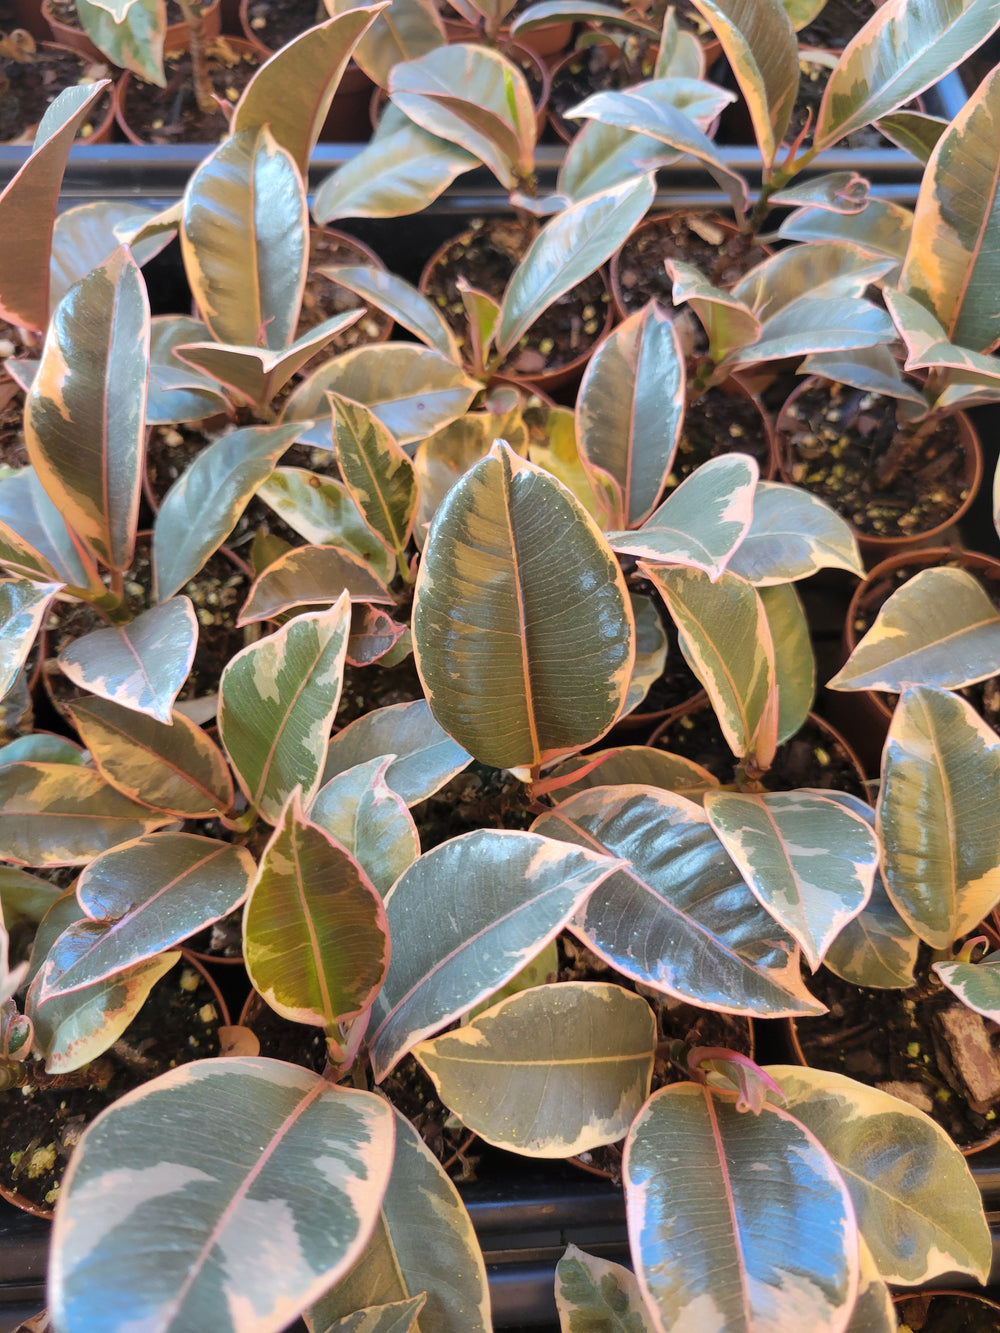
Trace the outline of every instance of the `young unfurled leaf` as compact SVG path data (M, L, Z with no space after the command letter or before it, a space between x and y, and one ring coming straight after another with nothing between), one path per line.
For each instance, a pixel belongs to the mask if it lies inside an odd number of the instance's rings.
M331 546L292 547L266 567L254 582L239 615L238 624L242 626L263 620L271 620L284 613L308 606L328 604L345 595L352 601L392 604L394 598L361 557L350 551Z
M58 657L60 667L73 682L89 692L169 724L174 702L190 671L198 639L198 623L192 603L186 596L178 596L154 606L126 624L92 631L71 643Z
M180 237L185 269L200 314L219 343L284 350L294 338L307 267L307 207L303 183L293 157L265 127L240 130L224 140L191 175L184 196ZM224 242L220 241L219 214L227 218Z
M332 1035L364 1011L385 977L390 948L382 899L355 858L319 826L303 815L299 793L292 794L266 847L244 911L243 926L244 957L252 984L274 1010L291 1021L321 1026Z
M888 1093L862 1085L839 1073L779 1064L765 1068L785 1093L787 1111L816 1136L838 1167L852 1199L859 1230L886 1282L916 1286L949 1271L970 1273L981 1283L990 1267L991 1248L980 1196L967 1164L950 1138L929 1116Z
M220 683L219 731L246 797L270 823L277 821L295 787L302 787L303 801L310 802L318 789L330 730L340 696L350 616L350 601L343 592L333 607L324 611L297 616L272 634L244 648L225 666Z
M620 569L597 526L571 494L545 472L522 460L502 441L451 490L433 518L418 576L412 621L415 659L431 709L443 728L480 761L498 767L532 766L595 741L610 727L625 701L635 653L632 614ZM560 579L552 581L548 561L552 549L560 550Z
M857 1234L850 1197L835 1163L789 1111L767 1104L758 1115L737 1110L733 1096L718 1094L702 1084L683 1083L659 1089L648 1102L628 1133L623 1164L630 1245L640 1287L663 1330L708 1321L710 1328L775 1329L808 1326L812 1333L840 1333L859 1288Z
M706 792L704 808L712 826L763 907L797 939L814 971L829 945L845 924L859 913L868 901L878 861L879 845L871 826L844 806L815 791L763 793Z
M803 489L779 483L759 482L754 494L752 522L744 538L730 560L728 568L756 586L765 587L805 578L822 568L841 568L862 576L863 566L856 539L849 525L833 509Z
M61 584L36 583L28 580L0 580L0 700L8 693L24 665L51 603Z
M623 974L690 1003L726 1012L766 1016L823 1011L801 983L797 946L759 905L709 825L703 809L681 796L649 787L626 785L580 792L534 822L535 831L627 859L628 866L612 875L590 898L574 926L587 945Z
M69 291L57 307L47 333L39 369L26 399L24 425L28 456L49 496L65 520L93 554L113 569L124 570L130 565L134 546L144 451L145 388L149 361L149 306L140 270L128 251L123 247Z
M243 902L256 867L247 849L187 833L151 833L108 851L87 865L77 881L76 896L87 917L68 927L50 949L37 997L39 1002L80 990L122 973L225 917Z
M402 798L409 807L432 795L471 763L471 757L435 720L426 701L422 699L375 709L352 722L331 739L322 778L323 784L359 765L382 756L394 756L383 777L388 787Z
M636 1278L629 1268L586 1253L570 1243L555 1268L555 1295L562 1333L587 1333L596 1328L603 1333L656 1333Z
M974 928L1000 900L1000 830L992 813L992 794L1000 781L1000 738L966 701L946 690L909 685L901 693L886 740L877 813L879 835L883 844L882 869L888 894L907 925L933 948L944 949Z
M78 1146L64 1181L52 1243L50 1309L60 1327L136 1319L161 1327L211 1323L216 1333L235 1333L250 1319L263 1331L284 1328L357 1260L374 1228L393 1159L394 1115L383 1098L333 1084L299 1066L257 1056L198 1061L173 1069L117 1101L94 1121ZM283 1253L277 1283L271 1258L277 1240ZM92 1282L92 1263L101 1263L102 1282ZM93 1202L97 1196L104 1201L96 1217ZM224 1128L225 1152L218 1151Z
M856 215L865 210L869 201L869 182L853 171L841 171L812 178L778 191L770 196L770 204L775 205L795 206L804 205L827 211L840 217Z
M420 854L419 834L404 800L386 784L386 772L396 756L386 755L355 765L332 778L320 788L308 811L308 818L347 850L358 862L383 898L403 872Z
M530 1157L566 1157L621 1139L649 1093L657 1031L653 1013L647 1001L621 987L599 982L570 982L527 989L499 1003L455 1031L417 1044L413 1053L430 1076L443 1103L483 1140Z
M399 1302L423 1291L427 1296L420 1327L434 1333L490 1333L491 1325L485 1263L468 1214L455 1186L409 1120L395 1110L396 1142L392 1168L377 1222L369 1241L354 1267L313 1305L305 1317L311 1333L328 1333L332 1320L345 1319L360 1307Z
M407 948L394 951L384 986L375 1001L371 1056L376 1078L380 1082L414 1045L479 1003L518 972L561 929L586 898L621 863L613 857L527 832L482 829L454 838L424 854L406 870L385 899L390 938L407 940Z
M685 404L684 358L673 321L653 302L624 321L597 348L588 365L577 397L576 415L580 454L585 470L602 474L594 489L601 492L605 476L613 479L616 505L607 525L621 529L639 526L650 516L666 483L679 439Z
M106 699L92 698L78 700L69 710L75 726L103 777L127 797L162 812L189 818L207 818L229 809L233 800L233 784L223 754L203 730L176 710L167 724Z

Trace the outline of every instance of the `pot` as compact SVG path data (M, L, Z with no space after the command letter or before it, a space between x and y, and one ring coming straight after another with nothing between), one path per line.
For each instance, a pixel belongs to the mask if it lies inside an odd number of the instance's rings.
M115 89L115 100L114 115L120 129L127 140L132 144L145 145L149 143L131 123L129 102L136 82L136 75L126 69L120 77ZM216 39L219 44L238 58L239 65L248 65L253 70L260 61L259 54L253 45L240 38L227 36ZM218 138L222 138L226 136L227 127L220 123ZM234 98L223 98L235 105Z
M51 0L41 0L41 14L55 41L72 48L94 61L108 59L92 41L80 24L75 25L64 22L54 12ZM210 38L218 36L222 29L221 0L207 0L202 9L205 37ZM187 25L183 20L166 26L164 37L164 51L169 52L186 49L187 43Z

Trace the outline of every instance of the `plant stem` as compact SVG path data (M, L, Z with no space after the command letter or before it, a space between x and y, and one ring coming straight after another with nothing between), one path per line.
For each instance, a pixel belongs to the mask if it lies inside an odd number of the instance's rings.
M198 109L205 115L213 114L217 109L208 69L205 35L201 0L179 0L180 5L189 31L189 44L192 66L192 82Z
M770 200L773 195L782 189L800 172L815 159L818 149L811 147L799 157L790 159L767 179L763 181L757 202L750 216L749 223L750 230L755 233L759 230L770 209Z

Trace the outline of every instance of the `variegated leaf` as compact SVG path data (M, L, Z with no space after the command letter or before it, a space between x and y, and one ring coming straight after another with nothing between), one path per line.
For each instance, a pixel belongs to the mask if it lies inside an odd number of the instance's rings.
M616 1263L586 1253L570 1243L555 1269L555 1295L562 1333L589 1333L596 1328L602 1333L656 1333L636 1278L630 1269Z
M884 753L876 823L883 846L882 871L890 898L908 926L935 949L944 949L973 929L1000 900L1000 829L992 815L992 796L1000 779L1000 739L967 702L946 690L911 685L902 691L890 726Z
M859 1229L885 1282L913 1285L925 1283L945 1272L965 1272L984 1282L991 1263L991 1244L978 1190L964 1159L946 1133L930 1117L898 1098L834 1072L779 1065L766 1070L785 1094L787 1110L815 1136L835 1162L850 1194Z
M858 1238L850 1198L835 1164L811 1134L786 1110L767 1104L759 1114L739 1110L733 1097L691 1082L662 1088L653 1095L633 1125L626 1142L623 1167L630 1246L640 1286L659 1333L690 1327L709 1333L748 1333L808 1327L812 1333L842 1333L858 1292Z
M563 801L580 792L594 787L639 784L678 793L696 801L706 791L717 788L720 784L708 770L691 760L647 745L632 745L590 752L585 756L565 760L552 770L552 775L565 778L579 770L580 776L558 788L559 799ZM601 759L595 767L590 768L591 760Z
M676 794L643 786L624 785L583 791L535 820L534 831L627 859L630 864L607 879L578 915L574 928L587 945L623 974L687 1002L719 1011L767 1016L823 1012L802 984L797 946L759 905L713 831L701 807Z
M642 525L654 509L665 484L678 443L685 404L684 357L673 321L653 303L624 320L598 347L587 366L577 399L576 416L580 458L586 471L600 474L595 489L601 495L607 477L612 478L615 507L606 526L625 528Z
M812 301L828 298L860 297L892 267L892 261L886 257L872 254L859 247L841 242L825 242L816 240L813 244L787 247L757 265L734 286L732 293L749 306L761 321L770 321L777 314L807 296Z
M925 167L948 124L947 120L915 110L903 108L876 121L875 129L894 144L918 159Z
M61 893L58 886L15 867L0 865L0 918L8 928L22 921L38 923Z
M454 838L424 854L404 872L385 900L390 938L407 940L407 947L393 952L385 985L375 1001L371 1056L376 1078L380 1082L412 1047L479 1003L518 972L561 929L592 891L622 863L612 857L526 832L482 829Z
M330 1324L320 1327L320 1333L413 1333L418 1330L417 1319L426 1301L426 1293L422 1292L416 1296L406 1300L375 1306L368 1306L334 1321Z
M631 991L602 982L569 982L526 990L501 1002L454 1031L420 1043L412 1051L431 1078L444 1105L483 1140L525 1156L546 1158L571 1156L621 1139L649 1093L656 1041L656 1022L649 1004Z
M100 774L124 795L151 808L180 817L209 818L230 809L233 801L233 783L222 753L204 731L180 712L174 711L168 724L135 712L107 699L80 699L68 711Z
M273 619L296 608L333 603L344 595L352 601L392 604L394 600L390 592L359 555L339 547L311 545L291 548L264 569L252 585L238 618L238 626Z
M194 171L185 190L180 233L185 269L198 310L218 342L277 350L286 348L294 338L307 267L307 207L303 183L293 156L277 142L267 126L244 129L227 137ZM225 242L220 241L219 216L226 217Z
M816 692L816 664L807 616L795 588L789 583L758 589L774 649L774 667L778 702L777 739L778 746L795 736L805 723L812 708Z
M377 708L355 720L331 738L322 779L324 785L357 766L383 756L394 756L384 775L385 784L403 799L407 806L412 806L432 795L469 765L472 758L435 720L426 701L420 700Z
M419 834L404 800L386 784L386 773L396 756L386 755L356 765L332 778L320 788L308 811L308 818L348 851L357 861L383 898L403 872L420 854Z
M363 266L340 265L319 271L356 294L363 300L392 315L395 322L410 331L420 340L456 364L460 364L460 352L454 333L436 306L415 287L401 278L383 269Z
M797 206L802 205L826 210L840 217L856 215L865 209L869 201L869 182L853 171L842 171L811 178L792 186L777 191L769 197L771 205Z
M156 516L153 537L153 555L157 599L170 597L192 579L230 534L259 485L269 476L278 458L296 438L296 427L287 425L246 427L220 437L198 453L167 493Z
M170 823L170 816L153 811L128 799L92 770L71 764L22 761L0 768L0 839L6 860L18 865L37 866L81 865L122 842Z
M769 793L707 792L703 801L709 822L760 903L801 945L806 959L814 970L843 926L863 909L869 898L878 862L879 846L871 827L847 808L814 790Z
M37 998L40 1002L77 991L116 976L172 947L235 910L245 898L256 867L247 849L188 833L152 833L116 847L90 862L76 882L76 896L87 917L67 928L50 950Z
M821 568L841 568L862 577L864 568L856 540L850 525L825 503L800 487L761 481L754 492L752 522L743 540L729 562L728 569L759 588L807 578Z
M544 412L544 429L545 443L537 443L532 439L528 440L527 453L529 461L543 468L569 489L599 523L612 505L611 492L613 488L610 477L602 473L595 474L585 469L578 446L573 411L564 407L555 407Z
M557 179L557 186L560 196L574 203L633 178L641 170L648 170L670 165L681 156L680 152L655 139L594 120L588 120L582 124L565 152Z
M16 580L0 580L0 699L8 693L25 664L48 609L61 584L40 583L20 579Z
M200 321L184 315L154 317L151 322L150 366L146 416L147 425L172 424L199 420L226 410L227 403L219 385L207 376L175 357L173 353L176 348L208 337L208 328Z
M152 607L124 625L92 631L71 643L59 656L58 661L63 671L75 684L92 693L169 725L175 700L190 671L198 640L198 621L192 604L186 596L177 596Z
M132 0L126 5L105 5L96 0L81 0L77 14L83 31L92 43L115 65L133 71L146 81L164 87L166 83L163 58L167 19L165 10L154 0Z
M816 375L861 389L865 393L879 393L915 404L920 409L919 416L926 408L926 400L918 387L903 377L902 368L887 344L872 347L810 354L796 370L803 375Z
M746 344L756 342L761 334L761 322L745 302L728 291L724 291L711 283L697 266L677 259L667 259L665 263L667 271L672 280L672 299L676 305L689 304L702 324L708 337L710 358L717 363Z
M1000 668L1000 614L973 575L956 567L925 568L903 584L884 602L873 625L853 650L845 665L827 685L830 689L899 691L908 682L954 690L991 676Z
M90 757L83 748L67 737L47 732L34 732L18 737L0 746L0 767L22 760L83 765L90 763Z
M503 439L522 456L530 456L531 450L526 426L519 407L507 412L470 412L423 440L417 448L414 460L420 496L414 536L421 547L425 544L427 531L435 513L449 491L472 467L486 457L495 439ZM549 466L552 460L546 455L539 460L531 459L568 484L566 478Z
M263 1058L233 1057L189 1063L157 1078L117 1101L92 1123L78 1147L65 1178L52 1244L50 1306L58 1327L139 1319L165 1331L209 1323L219 1333L253 1326L260 1333L278 1333L356 1261L374 1228L392 1163L394 1128L391 1107L372 1094L334 1085L302 1067ZM103 1281L93 1284L90 1265L100 1261ZM283 1257L276 1274L271 1258L277 1243ZM226 1152L218 1151L220 1127L224 1125Z
M731 353L726 360L724 370L731 373L734 369L789 357L799 357L820 352L849 350L879 345L893 341L896 330L885 311L866 300L850 297L802 297L763 322L761 336L757 341ZM721 376L724 371L717 368L716 375Z
M668 642L659 611L651 597L630 590L629 596L635 624L636 654L622 716L629 714L639 707L653 686L662 676L667 656Z
M345 485L368 524L380 539L394 552L400 573L407 571L406 549L411 533L417 505L417 485L412 462L378 418L364 406L332 393L328 395L333 419L333 438L339 468Z
M219 732L246 797L270 823L277 821L295 787L302 787L303 801L310 802L318 789L326 755L329 733L340 697L351 607L346 592L327 610L298 616L270 635L244 648L225 666L220 683Z
M946 987L961 999L966 1006L994 1022L1000 1022L1000 951L994 951L974 963L958 960L950 962L942 961L933 963L932 967Z
M0 563L15 575L39 582L60 582L81 589L94 584L102 587L95 568L87 569L58 509L45 492L34 469L28 466L0 478Z
M378 87L385 87L392 67L401 61L417 58L447 41L441 16L435 6L426 0L392 0L377 16L370 29L364 33L357 46L355 56L358 65ZM354 0L326 0L328 10L336 12L351 8Z
M861 214L838 215L821 208L810 207L798 209L783 220L777 234L784 238L806 241L817 240L847 241L900 261L905 257L913 220L913 213L901 204L876 197L870 199Z
M411 1122L395 1110L396 1144L392 1169L374 1232L356 1265L305 1314L311 1333L329 1333L331 1320L345 1319L360 1307L405 1300L415 1292L426 1292L426 1302L417 1327L418 1333L490 1333L491 1325L485 1265L468 1213L456 1189Z
M372 572L388 586L394 576L395 563L390 552L367 524L345 486L327 475L300 468L287 467L275 469L257 491L257 495L309 544L329 545L354 552L370 566Z
M124 246L70 290L57 307L47 333L39 368L26 399L24 423L26 450L42 484L67 523L97 558L115 570L128 569L134 548L144 450L144 414L149 358L149 305L139 267Z
M748 455L733 451L698 466L636 531L606 532L608 542L615 551L658 562L688 566L704 571L712 581L722 574L750 528L759 473L757 461Z
M304 816L299 793L295 792L283 810L264 852L243 913L243 944L247 970L254 987L274 1010L289 1020L323 1027L333 1039L369 1005L385 977L389 952L385 912L381 898L357 860L319 826Z

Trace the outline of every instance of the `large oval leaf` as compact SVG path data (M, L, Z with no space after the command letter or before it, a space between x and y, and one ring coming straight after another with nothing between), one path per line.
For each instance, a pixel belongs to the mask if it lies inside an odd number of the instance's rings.
M88 864L76 882L76 896L87 918L68 927L50 949L38 999L74 992L116 975L175 945L236 909L247 894L255 867L248 850L215 840L185 833L153 833L116 847Z
M403 872L420 854L419 834L404 800L387 785L386 772L395 757L388 755L358 764L332 778L321 787L308 811L309 819L340 844L355 858L383 897Z
M384 907L377 891L352 855L303 814L298 793L291 797L265 849L244 910L243 925L244 955L251 982L269 1005L288 1020L324 1027L336 1043L339 1029L363 1012L385 977L389 948Z
M836 1163L850 1193L860 1231L885 1281L916 1286L951 1270L970 1273L983 1283L991 1266L991 1244L978 1190L964 1158L944 1131L929 1116L895 1097L834 1072L779 1065L766 1068L787 1097L787 1110L813 1133Z
M295 787L302 787L304 801L310 801L318 789L330 730L340 696L350 619L350 602L345 592L329 610L297 616L271 635L241 650L226 666L220 680L219 733L248 800L271 822L276 822Z
M913 686L903 690L891 723L884 753L877 814L879 834L883 844L882 870L889 895L904 921L933 948L944 949L979 924L1000 898L1000 830L991 809L1000 778L1000 738L964 700L944 690Z
M664 487L678 444L685 403L684 357L673 321L653 302L626 319L597 349L588 364L577 398L576 419L581 459L587 471L596 471L602 484L605 476L613 478L616 506L607 526L625 529L642 524L653 511Z
M656 1040L656 1021L648 1002L622 987L598 982L570 982L525 990L499 1003L460 1028L417 1045L413 1052L433 1081L444 1104L482 1139L526 1157L569 1157L621 1139L649 1093Z
M393 952L386 982L373 1007L377 1027L371 1039L371 1055L376 1077L380 1081L414 1045L479 1003L516 974L558 932L581 903L620 863L611 857L524 832L482 829L457 837L422 855L399 879L385 901L390 937L407 943Z
M57 307L47 333L38 371L26 398L24 425L28 456L48 494L68 524L98 558L114 569L128 568L134 547L144 449L144 414L149 358L149 306L140 269L124 246L70 290Z
M278 1333L357 1259L375 1224L391 1165L394 1132L392 1110L380 1097L332 1084L300 1067L261 1058L237 1057L194 1062L173 1070L120 1099L93 1122L78 1147L65 1178L52 1244L50 1309L58 1327L110 1327L137 1320L164 1331L211 1325L219 1333L253 1326L260 1333ZM275 1243L280 1245L281 1264L272 1263ZM219 1152L219 1132L224 1125L225 1151Z
M758 900L800 943L807 961L814 970L833 939L848 921L859 914L869 899L878 861L879 845L870 825L843 805L812 790L766 793L706 792L704 806L708 819Z
M620 569L597 526L571 494L543 470L523 461L502 441L451 490L433 518L418 576L412 622L417 666L432 711L445 730L479 760L497 767L531 766L593 742L611 726L624 702L635 656L631 609ZM559 551L559 579L551 579L551 551Z
M374 1232L356 1266L309 1310L306 1317L309 1328L317 1333L327 1333L332 1322L366 1306L400 1301L412 1293L426 1292L426 1304L417 1328L423 1333L490 1333L491 1325L485 1266L467 1211L454 1185L411 1123L396 1110L396 1145L392 1169Z
M375 709L352 722L331 739L323 774L323 784L358 765L383 756L393 756L384 776L387 786L411 806L432 795L471 763L471 756L455 742L434 718L426 701L419 700Z
M19 580L0 580L0 700L4 697L12 687L18 674L24 666L53 598L61 585Z
M797 948L756 901L711 828L701 807L679 795L641 786L623 785L581 792L534 822L534 831L629 860L629 866L609 877L582 910L574 927L586 943L618 971L677 998L715 1010L764 1016L823 1011L802 985Z
M812 1135L787 1112L767 1104L758 1115L738 1110L731 1096L717 1095L704 1086L686 1083L660 1089L647 1104L628 1134L623 1165L630 1244L637 1275L658 1330L696 1327L703 1333L783 1333L790 1328L808 1328L811 1333L843 1333L858 1290L857 1238L851 1202L835 1164Z
M864 569L856 539L848 523L820 499L802 488L779 483L759 482L754 494L752 523L728 565L730 570L760 588L804 579L821 568L842 568L863 577Z
M307 209L304 187L294 160L266 127L241 130L224 140L193 173L184 194L180 235L186 273L201 315L219 342L280 350L294 339L308 260Z

